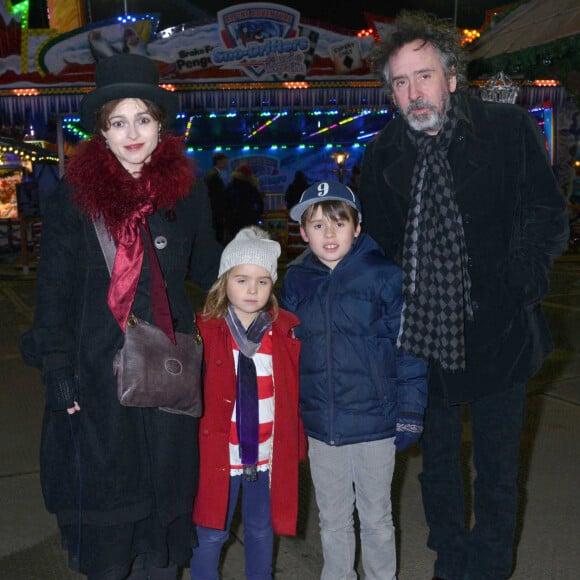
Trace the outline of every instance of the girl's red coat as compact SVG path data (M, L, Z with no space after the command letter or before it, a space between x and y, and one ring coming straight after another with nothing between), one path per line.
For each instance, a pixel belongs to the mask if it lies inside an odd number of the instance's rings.
M204 342L205 375L204 388L204 413L200 423L199 439L200 455L200 483L194 507L193 519L196 524L215 529L225 529L230 474L229 457L229 444L230 424L236 397L236 381L231 336L224 318L204 321L199 317L198 322ZM295 535L298 509L298 463L306 454L306 443L299 412L298 363L301 343L294 337L293 328L300 322L294 315L281 309L272 327L274 392L275 396L275 409L270 479L272 524L276 534Z

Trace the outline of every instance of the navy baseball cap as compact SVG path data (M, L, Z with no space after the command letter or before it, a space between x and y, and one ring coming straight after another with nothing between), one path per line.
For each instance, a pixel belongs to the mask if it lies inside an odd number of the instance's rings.
M351 189L342 183L335 181L320 181L309 186L303 193L297 204L290 209L290 217L294 220L299 222L304 211L310 206L320 202L329 200L336 201L342 201L346 203L357 210L359 214L359 221L362 221L362 212L359 199Z

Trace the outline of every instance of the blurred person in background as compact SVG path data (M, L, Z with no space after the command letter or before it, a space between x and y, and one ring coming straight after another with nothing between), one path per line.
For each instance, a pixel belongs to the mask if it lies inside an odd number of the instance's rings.
M261 225L264 211L264 202L263 197L259 189L259 184L258 180L249 164L244 162L237 166L231 173L231 180L227 187L228 208L228 234L232 239L242 228L253 225Z
M222 152L217 152L212 157L212 167L204 174L204 180L207 186L211 206L213 221L213 226L216 233L216 238L219 242L223 243L225 239L225 233L227 210L228 202L227 204L226 182L228 163L228 158L226 154Z
M299 200L305 190L309 187L309 183L304 172L302 171L296 171L293 180L289 185L285 193L285 202L287 209L291 209Z

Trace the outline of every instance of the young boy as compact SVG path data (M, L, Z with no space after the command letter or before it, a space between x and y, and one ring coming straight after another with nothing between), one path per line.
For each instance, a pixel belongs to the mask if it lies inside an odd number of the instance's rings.
M396 346L402 308L401 269L384 256L372 238L361 232L361 210L359 200L349 188L339 182L318 182L305 190L299 202L290 211L291 218L300 222L301 236L310 247L287 268L281 296L282 305L297 315L301 323L294 331L302 343L300 362L300 409L308 438L310 466L319 512L324 563L321 580L354 579L355 536L353 511L355 502L360 522L363 567L366 580L390 580L396 578L396 558L390 492L396 449L401 450L418 440L422 431L423 414L427 399L426 366L423 361L399 351Z

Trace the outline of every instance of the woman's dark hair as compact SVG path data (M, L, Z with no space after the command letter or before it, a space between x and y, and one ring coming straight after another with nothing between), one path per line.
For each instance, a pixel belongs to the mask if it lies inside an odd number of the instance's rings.
M455 76L457 81L457 87L462 89L466 84L466 63L465 52L460 43L460 33L450 22L423 11L402 11L397 17L394 23L394 30L385 36L384 40L376 44L369 58L374 72L382 81L388 97L392 99L393 91L389 67L389 59L405 45L421 39L426 44L431 44L437 53L444 71L447 78Z
M107 102L97 110L95 114L96 128L101 131L106 131L110 129L111 125L109 119L112 112L117 106L121 102L126 99L115 99ZM155 103L145 99L140 99L145 104L147 112L159 123L162 131L165 128L167 123L167 116L165 110Z

